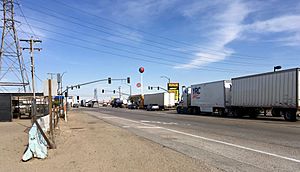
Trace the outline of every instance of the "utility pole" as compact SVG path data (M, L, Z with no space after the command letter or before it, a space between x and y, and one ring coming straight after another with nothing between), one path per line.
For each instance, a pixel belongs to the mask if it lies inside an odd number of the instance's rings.
M121 100L121 86L118 87L119 91L119 97Z
M22 39L20 41L28 42L30 46L28 47L30 48L21 48L24 50L28 50L30 51L31 65L31 71L32 87L33 94L32 115L33 121L35 120L36 116L36 102L35 85L35 69L34 56L33 52L36 51L34 50L41 51L41 48L34 48L33 45L35 43L40 43L43 41L39 40L35 40L31 38L31 39L28 40Z

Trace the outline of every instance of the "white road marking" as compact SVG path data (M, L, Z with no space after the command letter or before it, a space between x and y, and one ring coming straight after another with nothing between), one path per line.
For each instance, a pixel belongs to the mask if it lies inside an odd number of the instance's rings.
M103 119L107 119L120 118L118 117L111 117L105 116L107 117L102 117Z
M135 128L144 129L158 129L162 127L158 127L146 126L138 126Z
M259 153L275 157L291 161L295 162L300 163L300 160L288 157L283 156L276 154L255 149L243 146L231 143L222 141L209 138L188 133L187 133L180 131L163 127L160 127L160 129L162 129L176 133L192 137L197 138L208 141L217 143L242 149ZM144 125L146 125L152 127L159 127L157 126L132 120L120 117L110 117L113 118L117 118L123 120L132 122L137 123ZM100 118L104 118L106 117L102 117Z
M158 124L171 125L178 125L178 123L170 122L166 122L154 121L150 121L142 120L139 122L145 123L149 123Z
M121 126L124 128L130 128L130 126Z

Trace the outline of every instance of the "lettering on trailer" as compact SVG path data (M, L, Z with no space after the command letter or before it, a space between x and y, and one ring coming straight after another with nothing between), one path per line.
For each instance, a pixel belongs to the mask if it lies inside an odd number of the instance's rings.
M200 99L200 97L201 91L200 93L201 87L200 86L198 87L194 87L192 90L192 98L195 99Z

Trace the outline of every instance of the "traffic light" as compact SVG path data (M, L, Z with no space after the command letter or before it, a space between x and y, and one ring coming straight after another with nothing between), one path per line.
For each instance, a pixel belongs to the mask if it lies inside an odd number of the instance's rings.
M80 89L80 85L78 85L77 88Z
M104 93L104 89L102 89L102 93Z
M81 97L77 96L77 100L79 100L79 98Z
M153 87L151 85L151 90L153 90Z
M73 86L71 86L71 90L73 90Z
M108 80L108 84L111 84L111 78L109 76Z
M68 92L65 92L65 96L67 99L68 95Z
M148 90L150 90L150 86L148 86Z
M130 84L130 77L127 77L127 83Z
M117 91L113 90L113 94L115 94L115 92Z
M158 91L160 87L157 87L157 89Z

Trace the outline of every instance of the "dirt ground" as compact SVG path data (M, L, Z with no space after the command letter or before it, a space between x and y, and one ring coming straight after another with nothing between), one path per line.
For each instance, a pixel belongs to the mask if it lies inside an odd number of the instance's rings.
M0 123L0 171L10 172L23 171L80 171L129 171L146 172L161 171L165 172L172 171L211 171L211 168L197 160L188 157L182 154L135 135L125 130L111 125L88 115L71 112L68 123L60 121L60 129L56 133L56 141L57 149L49 150L49 154L47 158L43 160L37 159L33 159L27 162L21 162L20 160L28 142L28 135L24 130L30 126L30 120L16 120L13 122L8 122Z

